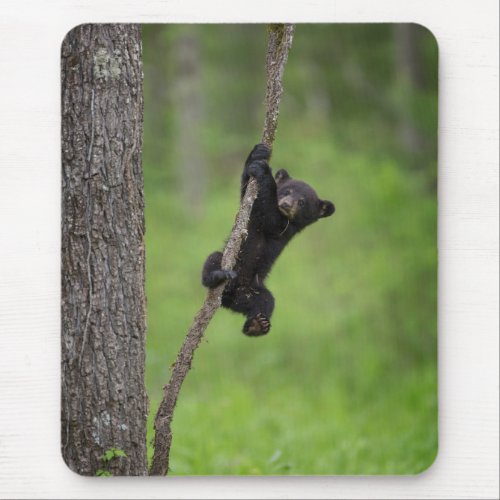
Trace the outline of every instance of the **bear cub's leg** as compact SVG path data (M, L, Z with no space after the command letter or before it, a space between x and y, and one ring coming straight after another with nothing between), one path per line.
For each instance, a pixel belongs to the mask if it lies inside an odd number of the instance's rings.
M249 306L246 312L247 316L247 320L243 327L243 333L248 336L260 336L268 333L271 327L270 320L274 307L274 299L270 291L263 287L262 287L254 291L249 301Z
M228 279L233 279L237 277L237 273L231 270L221 270L222 252L218 251L211 254L207 259L204 265L202 273L202 284L209 288L215 288Z

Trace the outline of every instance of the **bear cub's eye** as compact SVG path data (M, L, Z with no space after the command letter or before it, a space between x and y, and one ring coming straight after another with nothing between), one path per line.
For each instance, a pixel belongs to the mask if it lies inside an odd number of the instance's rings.
M305 202L304 201L303 199L299 199L298 204L300 207L303 207Z

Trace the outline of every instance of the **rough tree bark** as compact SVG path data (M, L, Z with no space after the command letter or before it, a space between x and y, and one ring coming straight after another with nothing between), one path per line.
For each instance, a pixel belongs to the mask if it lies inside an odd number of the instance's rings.
M164 388L164 396L161 402L155 418L155 433L153 462L150 471L150 475L164 475L168 473L169 457L172 440L171 424L176 403L182 384L190 369L194 354L211 319L221 304L221 296L225 285L223 284L217 288L209 291L203 305L195 317L192 325L186 336L173 367L170 380ZM293 38L294 24L274 24L269 26L268 41L268 49L266 62L267 72L266 113L262 141L271 147L274 141L279 110L279 105L283 89L282 82L284 69ZM223 253L222 264L222 269L233 269L242 242L246 236L248 222L254 201L258 194L256 182L252 179L249 183L237 214L233 228Z
M115 447L125 451L127 458L113 458L106 467L114 475L147 475L146 436L147 398L144 385L145 333L143 180L141 160L143 109L140 29L138 25L114 25L83 25L71 30L62 44L62 367L62 454L70 469L84 475L94 475L103 464L99 457L108 449Z

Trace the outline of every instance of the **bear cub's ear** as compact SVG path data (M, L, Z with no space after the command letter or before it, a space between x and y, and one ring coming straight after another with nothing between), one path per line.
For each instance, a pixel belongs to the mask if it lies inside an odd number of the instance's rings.
M335 207L333 203L327 200L320 200L320 207L319 216L320 218L325 217L331 216L335 211Z
M275 177L276 182L279 183L284 181L290 179L290 177L288 173L285 169L281 169L276 172Z

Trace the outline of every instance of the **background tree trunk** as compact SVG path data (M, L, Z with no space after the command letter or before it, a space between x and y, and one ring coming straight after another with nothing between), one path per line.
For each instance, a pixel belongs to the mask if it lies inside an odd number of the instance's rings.
M175 40L174 51L174 60L177 83L174 90L175 94L174 106L178 123L177 130L177 171L181 181L181 186L186 208L194 215L200 215L203 203L206 167L203 157L201 139L201 122L203 114L202 92L200 64L199 28L194 26L185 26Z
M423 28L418 25L410 23L396 23L393 28L394 32L396 52L396 66L398 70L399 77L403 80L403 84L401 88L405 90L402 97L405 105L400 108L407 111L401 115L399 131L402 144L406 151L411 155L420 154L424 146L424 140L415 122L412 111L412 98L417 90L422 90L424 87L424 76L423 65L419 50L419 43L420 33Z
M113 475L143 475L147 473L146 436L147 398L144 385L145 331L143 177L141 161L143 113L141 48L139 25L83 25L72 30L64 40L62 48L62 385L62 454L69 467L80 474L93 475L104 465L99 457L108 449L115 447L125 451L127 458L113 458L107 467Z

